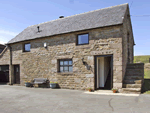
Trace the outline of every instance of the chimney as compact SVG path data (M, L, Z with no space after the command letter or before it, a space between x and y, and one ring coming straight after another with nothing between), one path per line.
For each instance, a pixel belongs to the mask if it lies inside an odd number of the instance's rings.
M59 16L59 18L64 18L64 16Z
M38 30L38 32L40 32L39 27L40 26L37 26Z

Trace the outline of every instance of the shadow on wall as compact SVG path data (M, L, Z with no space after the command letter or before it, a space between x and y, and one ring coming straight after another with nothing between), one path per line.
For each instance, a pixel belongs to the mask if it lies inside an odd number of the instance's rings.
M144 79L144 83L142 87L142 93L143 93L150 90L150 79Z

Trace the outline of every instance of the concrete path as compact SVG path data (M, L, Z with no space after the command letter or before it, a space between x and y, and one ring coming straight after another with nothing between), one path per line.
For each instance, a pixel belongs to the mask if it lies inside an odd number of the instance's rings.
M132 94L118 93L114 93L110 90L97 90L93 92L85 91L84 93L90 94L103 95L108 95L111 96L109 95L122 96L139 96L141 94Z
M148 95L133 96L111 95L102 95L88 94L84 93L84 91L73 90L63 89L52 89L32 88L28 88L21 86L16 86L0 85L0 113L150 113L150 96Z

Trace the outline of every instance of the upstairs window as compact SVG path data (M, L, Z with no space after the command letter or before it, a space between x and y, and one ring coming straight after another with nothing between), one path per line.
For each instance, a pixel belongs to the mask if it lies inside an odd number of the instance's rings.
M30 52L31 44L29 43L25 44L24 45L24 52Z
M77 36L77 45L80 45L89 44L89 34L88 33L86 34L81 34Z
M59 60L59 72L72 72L72 59L62 59L64 60Z

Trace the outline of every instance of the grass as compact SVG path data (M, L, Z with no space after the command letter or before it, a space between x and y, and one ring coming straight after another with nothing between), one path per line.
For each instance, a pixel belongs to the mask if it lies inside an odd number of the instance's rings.
M149 61L150 55L144 55L146 56L142 55L144 56L134 56L134 63L140 62L143 63L149 63Z
M147 67L150 67L150 66L147 65L145 69L144 70L144 82L142 90L142 93L146 94L150 94L150 69L149 71L150 68ZM150 55L147 55L143 56L134 56L134 63L149 63L149 61Z
M143 92L145 94L150 94L150 70L146 70L145 68L144 73L144 79Z
M144 73L144 78L146 79L150 79L150 70L146 70L145 68Z
M147 91L143 94L150 94L150 91Z

